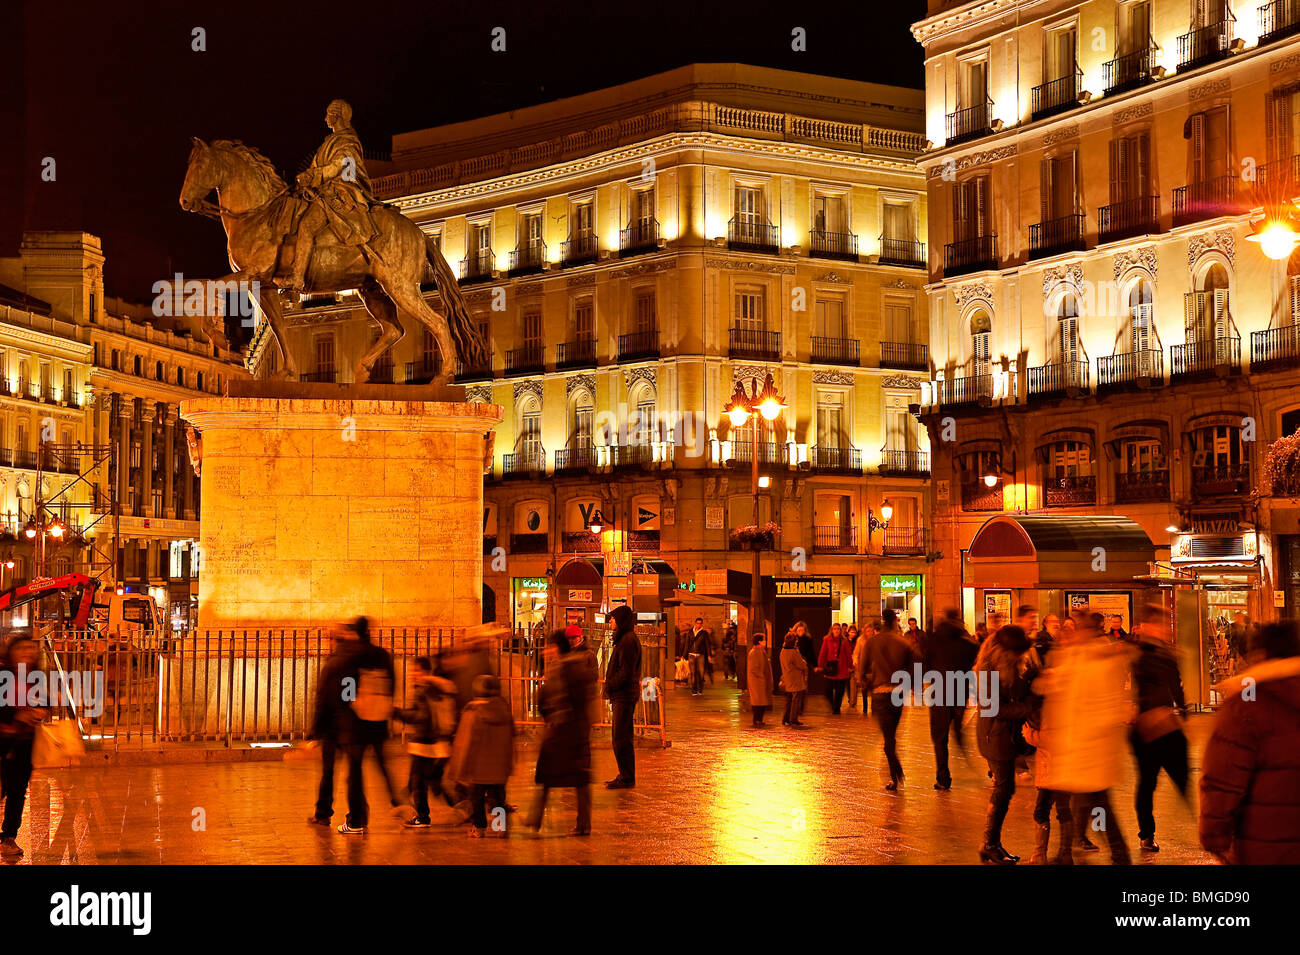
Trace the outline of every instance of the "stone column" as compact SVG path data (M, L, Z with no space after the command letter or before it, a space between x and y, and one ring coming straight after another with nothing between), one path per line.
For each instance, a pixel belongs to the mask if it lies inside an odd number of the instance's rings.
M174 480L176 453L176 436L177 412L171 405L167 405L165 412L163 465L165 473L163 503L163 517L174 516L179 518L184 516L175 510L174 490Z
M123 396L118 410L117 449L117 496L121 513L126 514L127 510L132 441L133 401Z
M153 458L153 440L157 417L157 404L150 401L145 404L143 417L141 466L144 500L143 514L155 518L162 516L153 512L153 485L154 481Z

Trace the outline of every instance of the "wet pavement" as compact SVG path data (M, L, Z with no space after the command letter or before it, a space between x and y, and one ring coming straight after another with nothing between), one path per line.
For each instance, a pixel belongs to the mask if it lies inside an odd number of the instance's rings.
M637 744L637 789L613 792L594 786L593 835L573 838L573 791L555 793L540 836L523 830L510 815L505 838L467 839L466 827L449 819L427 830L406 830L387 810L384 786L373 763L367 772L372 821L367 834L347 836L305 823L314 805L320 765L314 757L269 762L101 767L35 773L19 842L28 852L22 863L141 864L750 863L974 864L990 785L968 726L969 757L953 751L951 792L934 792L933 762L924 710L906 711L898 739L907 781L899 793L884 792L887 771L875 722L852 710L834 718L825 699L810 699L805 728L786 728L769 712L767 729L751 729L749 713L740 712L735 687L718 684L694 699L684 687L668 693L670 749L660 748L657 737ZM1163 775L1156 795L1158 855L1138 853L1133 805L1134 771L1131 754L1124 754L1124 783L1112 792L1112 802L1138 864L1205 863L1212 860L1197 846L1195 816ZM1032 848L1032 783L1020 780L1004 832L1006 848L1027 858ZM532 799L535 747L525 746L507 797L523 811ZM1209 734L1212 716L1189 718L1194 791L1202 747ZM606 730L594 742L594 777L601 782L616 775ZM346 767L339 765L336 782L335 823L343 821ZM404 783L407 761L394 743L389 765ZM1076 859L1105 865L1105 849Z

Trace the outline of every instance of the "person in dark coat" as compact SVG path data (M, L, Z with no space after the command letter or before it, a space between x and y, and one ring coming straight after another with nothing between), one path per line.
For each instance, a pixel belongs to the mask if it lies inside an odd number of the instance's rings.
M0 792L4 799L4 811L0 829L0 854L9 859L15 859L25 854L16 840L20 827L33 767L33 749L37 725L49 716L48 707L33 705L44 700L25 700L26 694L20 688L26 686L26 677L38 669L39 647L27 632L19 632L10 637L0 661L0 671L14 693L13 698L0 701Z
M1149 852L1160 851L1154 839L1155 829L1153 798L1160 770L1164 769L1182 796L1186 799L1189 773L1188 744L1181 720L1185 707L1184 692L1173 644L1174 636L1162 607L1148 607L1137 629L1137 649L1132 671L1132 680L1137 698L1138 713L1130 737L1138 768L1139 777L1135 801L1138 820L1140 849Z
M711 673L712 641L710 632L706 629L702 618L696 618L692 629L687 636L687 647L689 663L691 671L691 688L693 696L702 696L706 673Z
M609 615L615 634L605 675L604 694L611 704L612 714L612 745L619 771L617 776L606 783L606 789L622 789L635 787L635 755L633 739L633 724L635 709L640 697L641 646L634 629L635 619L632 609L622 604Z
M800 620L794 623L790 631L796 635L796 647L807 663L810 674L817 666L817 655L814 651L814 641L804 621Z
M977 726L977 738L981 754L985 757L993 776L994 786L987 809L983 843L978 856L984 864L1009 865L1019 862L1019 857L1008 852L1001 844L1001 831L1015 788L1015 759L1022 746L1020 739L1020 726L1030 712L1029 688L1023 676L1021 662L1031 643L1023 628L1013 624L1002 627L985 642L976 660L976 673L980 678L991 680L996 676L998 689L996 714L981 712Z
M473 690L474 696L461 715L446 773L468 790L471 824L466 833L472 838L481 838L487 830L489 808L493 816L493 832L505 836L506 785L513 771L515 756L515 726L509 703L501 696L500 681L496 676L488 674L476 677Z
M313 721L308 733L308 739L317 743L321 751L322 765L315 812L307 821L311 824L326 827L330 825L333 812L334 772L337 753L350 743L353 720L350 706L345 697L343 680L347 676L355 644L343 632L335 632L333 640L333 649L322 665L318 676Z
M457 708L455 682L435 673L433 660L423 656L415 659L413 703L410 707L397 709L394 716L412 728L407 744L410 760L408 788L415 814L403 824L408 828L424 828L431 825L428 797L430 791L451 806L455 802L443 789L442 780L451 752L451 742L454 737Z
M756 727L765 726L764 717L772 702L773 692L773 675L770 655L767 650L764 633L753 634L753 641L747 660L747 691L749 695L752 713L752 725Z
M1213 733L1205 749L1201 766L1199 837L1202 846L1222 861L1245 865L1300 865L1300 636L1294 622L1261 625L1251 654L1263 659L1218 686L1223 702L1216 715Z
M577 821L571 835L586 836L591 832L590 745L589 699L591 688L591 676L584 660L575 655L564 631L558 631L547 638L545 678L539 696L539 708L546 722L535 771L535 782L541 785L525 825L539 832L551 788L575 788L577 792Z
M895 675L901 673L909 676L916 660L915 652L899 631L896 613L887 608L882 614L883 627L868 638L858 665L858 680L871 700L871 712L880 727L884 740L884 749L890 772L890 781L885 788L890 791L897 791L904 776L897 752L896 738L905 700L897 690Z
M942 687L965 686L964 676L972 670L979 647L962 624L958 610L950 607L932 631L920 638L922 663L924 672L937 674L943 680ZM966 699L949 699L945 697L928 706L931 738L936 762L936 790L946 791L951 789L952 778L949 768L949 735L963 751L962 724L966 703ZM953 679L950 674L960 675L961 679Z
M729 622L724 633L721 643L721 649L726 679L735 679L737 674L736 667L736 655L738 644L738 628L734 622Z
M383 745L388 736L388 724L393 712L393 690L396 680L391 654L371 641L368 618L361 616L347 627L355 635L356 647L347 657L348 664L344 681L352 689L350 738L346 746L348 762L348 812L345 823L337 827L341 834L355 834L363 832L368 824L368 805L364 791L363 760L366 751L373 751L385 782L393 810L400 811L403 806L398 787L390 774L384 758Z

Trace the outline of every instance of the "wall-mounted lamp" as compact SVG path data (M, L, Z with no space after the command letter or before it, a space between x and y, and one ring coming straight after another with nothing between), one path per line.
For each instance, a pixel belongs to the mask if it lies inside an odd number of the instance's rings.
M886 530L892 517L893 509L889 503L885 502L880 509L880 519L877 519L874 513L870 508L868 511L868 534L869 540L876 530Z
M762 475L759 477L758 486L762 489L768 489L771 485L771 477L768 475Z

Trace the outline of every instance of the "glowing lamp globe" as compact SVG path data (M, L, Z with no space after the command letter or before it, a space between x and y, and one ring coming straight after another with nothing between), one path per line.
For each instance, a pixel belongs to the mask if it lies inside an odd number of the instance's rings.
M892 504L884 503L881 508L881 515L884 521L887 523L891 520L893 512Z
M37 533L36 528L30 525L25 528L24 535L30 540L35 538Z
M987 488L993 488L997 483L997 476L991 473L986 475L982 478Z
M61 524L55 523L48 529L51 537L58 539L62 538L64 530Z
M770 371L766 377L762 391L758 398L758 404L759 412L766 421L774 421L787 406L779 394Z
M1265 257L1274 260L1287 259L1300 241L1300 238L1290 224L1282 221L1269 221L1256 233L1247 237L1251 241L1258 242Z

